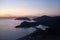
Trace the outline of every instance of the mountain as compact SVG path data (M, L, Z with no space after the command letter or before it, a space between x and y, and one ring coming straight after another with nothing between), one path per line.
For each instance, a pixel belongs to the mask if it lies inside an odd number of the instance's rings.
M35 21L41 24L42 25L51 26L49 27L58 26L57 24L60 24L60 16L51 17L49 16L44 15L44 16L39 17L32 19Z
M36 22L29 22L25 21L20 24L22 25L15 26L19 28L20 27L27 27L25 26L29 27L33 27L33 25L36 29L36 31L31 34L21 38L17 39L18 40L60 40L60 16L56 16L54 17L46 16L47 15L39 17L32 19L33 20ZM44 30L44 31L38 28L35 27L39 25L44 25L49 27L45 29L47 30Z
M37 21L45 21L49 19L50 18L52 17L44 15L43 16L32 19L32 20Z
M28 27L32 26L31 27L35 25L35 26L39 25L43 25L51 27L55 27L58 26L59 28L60 24L60 16L51 17L49 16L40 16L42 17L38 17L31 20L34 20L36 22L29 22L25 21L21 23L22 24L15 27L22 26L20 27L24 26L23 27L25 26L27 27L30 26Z

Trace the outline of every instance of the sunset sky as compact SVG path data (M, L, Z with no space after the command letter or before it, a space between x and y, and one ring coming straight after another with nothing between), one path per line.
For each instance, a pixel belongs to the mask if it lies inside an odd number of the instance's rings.
M0 0L0 17L13 17L26 16L40 16L44 15L55 16L60 15L60 0Z

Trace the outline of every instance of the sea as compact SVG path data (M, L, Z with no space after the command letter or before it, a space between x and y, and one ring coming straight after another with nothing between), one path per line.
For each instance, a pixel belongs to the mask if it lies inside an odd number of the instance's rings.
M31 27L29 28L15 28L16 26L21 24L23 21L24 20L15 20L15 18L9 18L11 19L5 18L7 19L3 18L1 19L0 20L0 40L17 40L15 39L21 38L30 34L34 32L36 29ZM41 25L40 27L42 27ZM45 28L44 27L44 29L45 29Z

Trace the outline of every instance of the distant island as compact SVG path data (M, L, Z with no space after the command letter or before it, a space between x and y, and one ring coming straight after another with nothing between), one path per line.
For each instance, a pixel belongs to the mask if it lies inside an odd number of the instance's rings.
M16 28L25 27L23 28L27 27L26 28L32 27L36 28L36 31L31 34L21 38L17 39L18 40L60 40L60 16L51 17L49 16L43 15L45 16L38 17L31 20L34 20L36 22L31 22L23 21L20 25L16 26ZM44 25L49 27L47 28L45 29L47 30L42 30L42 29L35 27L39 25Z
M19 17L14 20L26 20L30 21L31 19L27 17Z

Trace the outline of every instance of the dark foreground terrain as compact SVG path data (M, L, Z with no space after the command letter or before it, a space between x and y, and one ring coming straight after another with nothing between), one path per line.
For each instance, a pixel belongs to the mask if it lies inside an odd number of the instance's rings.
M23 27L27 26L27 27L30 26L28 27L33 27L33 25L36 29L36 31L32 33L31 34L21 38L17 39L18 40L60 40L60 16L53 17L45 16L41 16L43 17L39 17L32 19L35 21L37 21L32 23L33 22L22 22L21 25L16 26L16 28L22 27L23 24ZM47 30L43 30L35 27L39 25L44 25L49 27L47 28L45 29ZM28 26L26 25L28 24Z
M31 34L26 36L22 38L16 39L19 40L60 40L60 34L55 33L55 35L53 32L49 32L38 29L36 31Z

